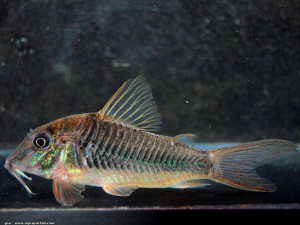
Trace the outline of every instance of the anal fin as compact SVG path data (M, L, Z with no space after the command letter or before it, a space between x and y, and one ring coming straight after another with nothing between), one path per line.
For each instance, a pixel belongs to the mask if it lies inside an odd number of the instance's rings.
M128 186L112 185L105 185L102 187L105 192L111 195L125 197L129 196L137 189L136 187Z
M174 188L199 188L204 187L210 185L210 184L202 180L186 180L188 181L184 181L173 186L171 187Z
M71 206L79 201L84 197L80 194L85 190L84 185L76 184L74 184L67 180L63 180L59 178L54 178L53 181L53 190L56 200L62 204L64 206Z

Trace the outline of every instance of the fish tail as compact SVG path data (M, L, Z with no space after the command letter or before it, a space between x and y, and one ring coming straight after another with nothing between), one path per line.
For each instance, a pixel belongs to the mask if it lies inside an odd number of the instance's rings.
M276 190L276 186L272 182L257 175L255 168L290 154L298 153L296 145L292 142L281 140L270 139L261 141L253 142L245 144L217 149L210 151L210 161L212 166L211 171L211 179L217 182L225 184L236 188L261 192L273 192Z

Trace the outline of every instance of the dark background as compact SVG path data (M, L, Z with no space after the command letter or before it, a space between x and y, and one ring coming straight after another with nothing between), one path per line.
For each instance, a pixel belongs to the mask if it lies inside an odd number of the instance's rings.
M300 90L299 46L300 34L300 0L252 0L185 0L164 1L160 0L88 0L0 0L0 147L12 146L20 142L30 128L34 128L55 119L77 113L98 111L122 83L132 77L143 74L149 82L164 122L161 134L174 135L188 132L197 134L200 142L239 141L244 142L269 138L277 138L300 142L300 124L299 120L300 104L299 96Z
M73 114L98 111L125 80L140 75L145 76L151 86L164 122L160 134L175 135L182 133L196 133L199 137L198 142L245 142L269 138L279 138L300 143L300 95L300 0L97 0L0 0L0 148L12 148L21 141L30 128L34 128L50 121ZM221 219L231 221L239 215L255 224L258 217L240 211L230 214L227 209L269 209L262 211L264 217L270 219L284 218L281 213L270 209L299 209L300 195L299 188L299 155L279 165L266 165L258 169L259 175L273 181L279 189L273 193L257 193L240 190L217 184L203 189L140 189L127 199L108 195L98 188L87 187L84 199L75 208L62 208L56 201L52 192L51 181L35 176L28 186L39 195L30 198L24 189L2 166L8 151L2 151L0 155L0 222L54 222L59 224L163 224L173 223L172 219L187 222ZM284 217L292 218L290 214Z

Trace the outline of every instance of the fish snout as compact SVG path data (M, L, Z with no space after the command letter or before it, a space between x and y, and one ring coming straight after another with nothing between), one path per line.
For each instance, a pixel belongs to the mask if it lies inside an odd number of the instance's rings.
M11 167L10 163L6 158L6 161L4 165L4 168L9 169L7 168Z
M12 161L11 158L12 158L10 154L6 159L4 166L4 168L9 169L7 170L11 170L13 167Z
M22 178L23 177L29 180L31 180L31 177L29 177L23 172L18 168L15 168L12 162L11 163L11 158L12 157L8 156L5 163L4 167L8 170L10 174L14 176L23 186L26 190L30 196L33 195L35 195L36 194L32 192L26 184Z
M9 170L10 170L15 166L13 166L15 159L15 150L14 152L7 156L4 167Z

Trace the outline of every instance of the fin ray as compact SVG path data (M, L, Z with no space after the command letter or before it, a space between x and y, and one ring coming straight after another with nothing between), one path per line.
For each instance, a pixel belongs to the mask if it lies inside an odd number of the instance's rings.
M161 118L159 113L157 112L157 108L156 104L153 99L149 84L146 81L142 76L138 76L137 78L128 80L122 85L105 105L97 114L99 117L108 116L113 117L114 119L122 121L130 124L143 130L150 131L155 131L159 130L161 122Z
M132 186L128 186L114 185L105 185L102 187L105 192L111 195L125 197L130 196L137 188Z
M70 181L59 179L61 178L54 178L53 181L53 190L56 200L62 204L64 206L71 206L76 203L80 201L83 197L81 194L81 192L83 192L85 190L84 185L75 184L68 182Z
M257 175L256 171L254 169L258 167L287 155L297 153L297 146L291 142L280 140L274 140L265 140L229 147L212 150L210 152L210 156L213 165L212 172L212 177L215 181L229 185L236 188L253 191L272 192L276 190L276 186L272 182Z
M192 146L192 147L196 145L195 141L193 140L195 140L197 136L194 134L188 133L186 134L180 134L174 137L173 136L173 141L176 142L182 142L180 143L186 144Z

